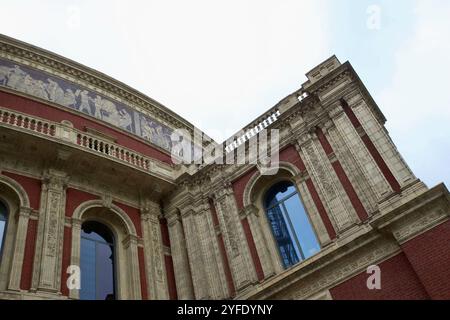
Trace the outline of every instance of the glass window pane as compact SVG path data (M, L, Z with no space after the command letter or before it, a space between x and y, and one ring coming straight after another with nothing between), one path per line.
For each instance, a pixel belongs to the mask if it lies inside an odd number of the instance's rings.
M4 221L0 221L0 253L2 252L2 248L3 242L4 234L6 227L6 222Z
M97 285L97 299L101 300L105 300L109 298L113 295L114 288L113 287L113 281L110 280L113 279L113 252L110 245L99 243L97 243L96 253L97 253L96 277L97 279L96 283Z
M81 284L80 299L87 300L97 300L114 299L114 250L112 233L102 224L95 222L85 222L82 227L80 250Z
M286 222L281 209L278 205L268 210L267 214L273 233L274 237L277 242L282 259L284 267L288 267L293 265L299 262L299 256L294 244L291 236L289 232L289 228Z
M284 204L288 212L295 230L298 239L305 259L309 258L320 251L320 247L313 229L308 216L299 198L298 194L295 195L284 202Z
M6 205L2 202L0 200L0 255L2 252L2 248L4 240L5 233L6 231L6 227L8 215L7 209ZM0 258L1 260L1 255Z
M278 247L283 264L287 268L297 263L302 260L310 257L320 251L320 245L317 239L310 221L295 187L291 182L285 181L275 185L266 193L265 204L267 216Z
M96 298L95 291L96 293L96 285L95 287L96 279L95 277L96 273L95 266L96 262L95 249L95 242L81 237L80 250L81 285L80 295L80 299L85 300L95 300Z

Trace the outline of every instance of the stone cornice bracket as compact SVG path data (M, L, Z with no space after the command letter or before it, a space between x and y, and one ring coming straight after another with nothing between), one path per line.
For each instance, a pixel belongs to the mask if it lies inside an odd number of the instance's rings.
M111 195L107 194L103 194L101 197L102 201L102 205L106 208L110 210L113 204L113 199Z

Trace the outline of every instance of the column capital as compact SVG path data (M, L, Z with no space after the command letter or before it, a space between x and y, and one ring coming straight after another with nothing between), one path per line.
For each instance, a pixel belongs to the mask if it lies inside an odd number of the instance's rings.
M172 226L178 223L181 219L180 214L179 214L177 209L175 208L174 208L169 211L169 212L165 214L165 218L166 216L168 226Z
M75 218L71 218L72 227L76 227L81 228L82 224L83 221L81 219Z
M131 245L136 246L138 245L139 240L140 240L138 236L129 234L123 241L122 240L123 245L127 248L131 246Z
M64 172L52 169L49 169L44 173L43 178L43 186L45 190L53 189L56 190L62 190L66 188L69 180L69 176Z
M143 220L147 220L151 217L155 217L158 218L161 214L161 208L159 204L155 202L149 200L145 201L142 203L140 211L141 211L141 216Z
M19 217L29 218L32 214L33 213L33 209L29 207L21 206L19 212Z
M252 215L255 215L257 218L259 215L259 211L257 207L252 204L248 205L240 210L239 214L241 218L242 219Z

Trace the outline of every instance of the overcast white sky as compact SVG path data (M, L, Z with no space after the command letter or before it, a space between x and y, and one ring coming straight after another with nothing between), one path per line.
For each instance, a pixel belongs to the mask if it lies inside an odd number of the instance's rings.
M387 127L400 151L417 176L431 186L443 181L450 183L450 80L450 1L442 0L339 0L278 0L224 1L202 0L181 1L67 0L0 0L1 23L0 32L57 53L105 73L143 92L176 112L220 142L235 132L299 87L305 80L304 73L335 53L342 62L349 60L360 75L387 118ZM379 24L373 24L373 14L379 10Z

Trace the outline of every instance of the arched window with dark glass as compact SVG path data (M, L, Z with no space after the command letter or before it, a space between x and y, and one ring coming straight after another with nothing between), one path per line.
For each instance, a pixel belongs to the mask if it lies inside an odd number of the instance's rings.
M264 204L268 220L270 224L284 267L288 268L312 256L320 251L320 246L307 213L302 203L295 187L291 182L285 181L276 184L267 191Z
M116 298L115 293L115 250L113 233L104 225L98 222L93 221L89 221L82 224L80 251L81 285L80 292L80 300L113 300Z
M1 201L0 202L0 262L1 260L2 254L4 241L5 237L7 224L8 218L8 210L6 205Z

